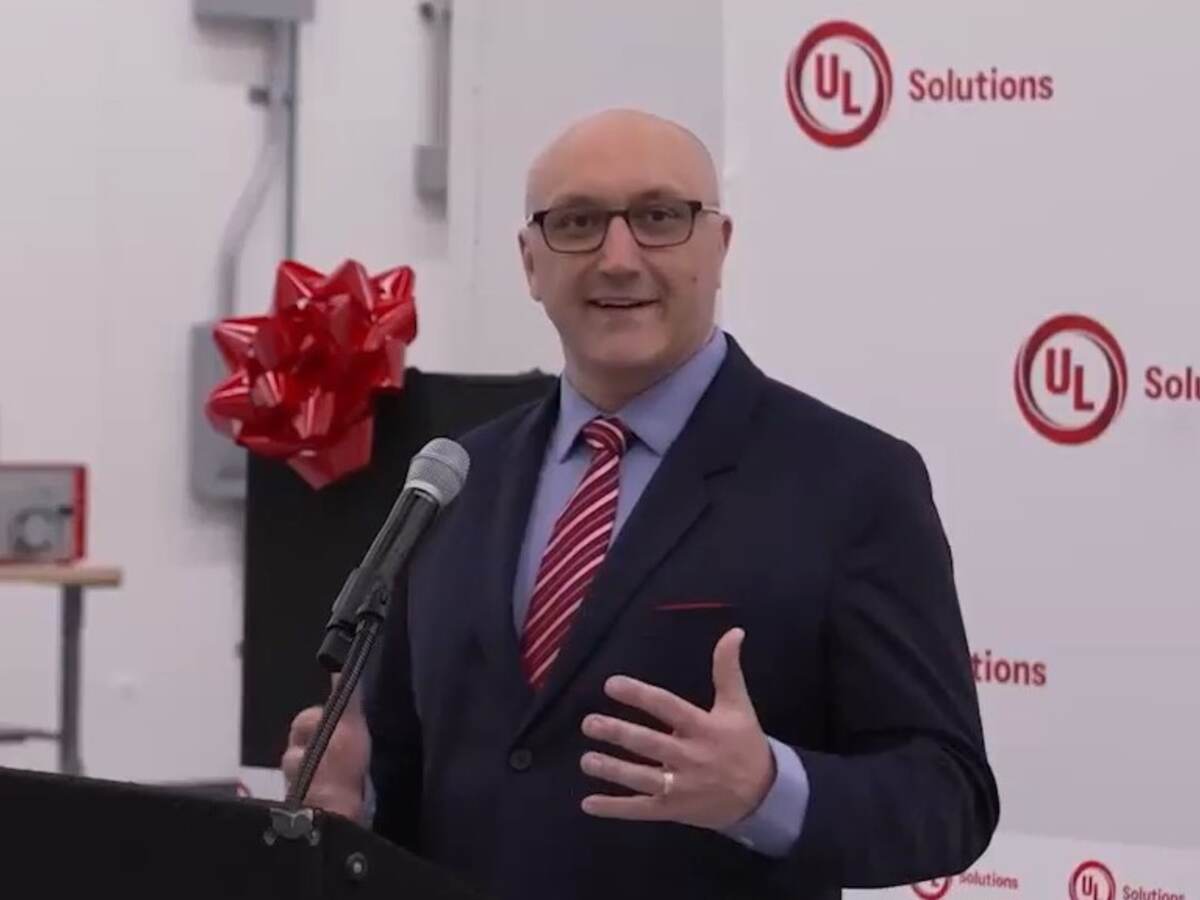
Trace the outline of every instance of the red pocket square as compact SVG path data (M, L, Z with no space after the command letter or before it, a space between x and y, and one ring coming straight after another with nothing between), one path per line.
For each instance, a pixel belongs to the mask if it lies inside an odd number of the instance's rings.
M691 600L665 603L654 606L656 611L667 612L728 608L734 606L730 602L715 600Z

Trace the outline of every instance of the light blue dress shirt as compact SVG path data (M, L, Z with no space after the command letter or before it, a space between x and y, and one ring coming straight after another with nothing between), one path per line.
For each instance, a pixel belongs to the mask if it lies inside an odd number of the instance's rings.
M682 366L637 396L615 414L634 436L621 460L617 515L612 541L626 521L672 443L676 440L725 359L728 344L724 333L717 328L707 343ZM560 379L560 402L558 419L547 446L519 558L514 588L513 615L517 635L521 634L541 557L555 523L587 468L592 453L579 438L583 426L597 416L606 415L576 391L565 376ZM787 853L800 835L808 802L809 786L806 772L797 754L787 744L768 738L776 765L776 780L759 809L722 833L761 853L778 857Z

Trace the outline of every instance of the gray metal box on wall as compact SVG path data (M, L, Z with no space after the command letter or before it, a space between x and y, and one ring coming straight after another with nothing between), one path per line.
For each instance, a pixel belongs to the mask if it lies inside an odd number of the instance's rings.
M247 451L216 430L208 420L204 410L206 400L214 387L228 376L228 371L212 337L213 322L193 325L189 338L191 367L189 391L189 465L193 495L207 501L240 501L246 499Z
M193 11L198 18L250 19L255 20L302 22L311 20L314 15L315 0L193 0Z

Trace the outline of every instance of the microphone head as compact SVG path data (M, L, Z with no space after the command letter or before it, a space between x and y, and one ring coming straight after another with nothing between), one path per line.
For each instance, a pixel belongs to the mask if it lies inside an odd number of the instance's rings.
M458 443L447 438L434 438L412 458L403 489L418 488L433 498L442 508L454 500L463 488L469 470L470 460L467 451Z

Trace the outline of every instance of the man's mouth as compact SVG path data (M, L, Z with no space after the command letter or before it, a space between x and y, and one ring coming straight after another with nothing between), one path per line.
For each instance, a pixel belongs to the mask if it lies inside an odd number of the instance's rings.
M588 299L589 306L590 305L608 309L633 309L651 305L657 301L652 299L609 297Z

